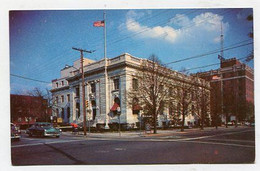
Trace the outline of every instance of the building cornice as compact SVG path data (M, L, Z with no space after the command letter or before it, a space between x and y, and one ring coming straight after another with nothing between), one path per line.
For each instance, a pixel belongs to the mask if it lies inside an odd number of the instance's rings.
M51 89L50 92L53 93L55 92L64 90L69 89L69 86L67 86L69 85L57 88Z

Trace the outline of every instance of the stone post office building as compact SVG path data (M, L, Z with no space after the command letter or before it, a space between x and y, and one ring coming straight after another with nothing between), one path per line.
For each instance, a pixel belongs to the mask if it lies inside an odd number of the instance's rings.
M126 53L116 57L95 61L85 58L84 59L85 93L85 98L88 102L87 115L87 120L89 120L92 127L103 127L108 128L109 124L114 123L118 123L119 121L118 116L114 117L110 115L111 111L117 110L117 107L120 106L121 113L120 118L120 123L125 125L135 127L139 121L139 112L133 112L133 106L127 105L127 91L131 88L134 77L134 73L145 59L134 57ZM55 116L64 123L83 123L82 86L80 69L80 58L74 62L73 66L66 66L61 71L61 77L52 81L52 90L51 90L53 98L53 116ZM169 110L165 110L162 114L158 116L158 122L159 126L162 126L162 122L166 122L169 118ZM185 124L196 121L196 116L191 115L187 116ZM178 75L179 73L175 71L171 71ZM206 82L201 78L201 82Z

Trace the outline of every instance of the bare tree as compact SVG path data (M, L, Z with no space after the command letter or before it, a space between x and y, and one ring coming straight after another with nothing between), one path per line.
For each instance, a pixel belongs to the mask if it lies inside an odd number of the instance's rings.
M185 121L185 117L190 113L191 109L191 107L190 107L192 103L191 93L193 89L193 85L188 83L183 80L184 81L178 81L176 86L177 86L177 92L175 96L177 103L177 109L176 107L178 113L180 114L182 119L181 124L181 131L184 131ZM183 76L183 79L185 79L185 76Z
M138 103L143 106L144 113L147 115L152 117L152 124L154 128L154 133L157 133L157 118L159 113L162 113L164 108L167 101L168 90L166 86L166 84L169 79L169 69L162 65L161 61L159 60L157 56L153 55L152 55L145 61L143 61L139 69L140 70L135 73L135 78L139 80L138 83L138 88L133 88L128 91L128 104L131 106L137 101L132 99L138 99Z
M200 124L202 131L204 128L204 124L206 123L206 119L209 119L210 107L210 91L205 88L204 86L200 87L199 86L195 86L194 90L195 90L194 96L195 96L194 102L196 107L197 113L197 115L200 119Z
M36 86L33 90L27 91L27 93L26 94L30 96L36 97L33 103L32 101L31 104L32 105L34 106L34 111L37 112L38 120L43 121L48 121L49 119L49 102L48 100L49 92L46 88L46 93L45 95L44 91L37 87Z

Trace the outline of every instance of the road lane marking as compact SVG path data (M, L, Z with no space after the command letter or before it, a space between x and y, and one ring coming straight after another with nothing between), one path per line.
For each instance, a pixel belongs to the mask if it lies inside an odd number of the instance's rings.
M125 151L127 149L123 148L116 148L113 150L118 151Z
M196 140L208 138L219 136L228 135L236 134L245 132L249 132L253 130L244 130L246 131L241 131L237 132L236 130L236 132L232 132L220 134L206 136L196 137L190 138L178 139L181 140L187 141L190 140Z
M110 151L100 150L98 151L94 151L97 153L108 153Z
M234 144L226 143L220 143L214 142L200 141L181 141L179 142L196 143L207 144L218 145L233 146L244 147L251 148L255 148L255 146L249 145Z
M219 141L224 141L237 142L242 142L255 143L255 141L251 140L243 140L229 139L224 139L226 140L220 139L210 139L208 140Z
M45 143L35 143L33 144L28 144L16 145L10 147L12 148L23 147L30 146L43 145Z
M62 141L47 142L43 142L39 143L26 144L16 145L12 145L11 148L25 147L30 146L34 146L48 144L54 144L63 143L72 142L87 141L85 140L64 140Z

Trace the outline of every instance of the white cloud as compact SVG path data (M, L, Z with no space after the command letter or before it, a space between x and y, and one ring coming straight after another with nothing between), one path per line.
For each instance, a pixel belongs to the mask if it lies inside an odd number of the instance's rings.
M223 23L223 18L223 16L209 12L203 13L198 15L191 19L187 16L183 14L176 14L170 21L168 26L159 26L149 27L142 24L136 21L140 16L144 16L146 12L138 13L132 10L127 13L127 19L125 25L128 31L136 33L140 33L139 37L146 38L159 39L164 40L170 43L175 43L181 41L196 41L200 38L206 41L210 41L216 43L220 41L219 36L220 36L221 24L222 22L224 33L228 29L229 25L228 23ZM179 29L175 29L175 27Z
M175 17L170 20L170 23L172 23L178 26L183 26L181 27L189 25L191 22L190 20L186 15L182 14L176 14Z
M127 16L126 26L127 30L132 31L130 32L140 33L140 36L144 38L162 39L167 41L171 43L175 42L176 39L178 34L178 30L176 30L173 28L169 26L162 27L160 26L150 27L144 26L139 23L129 16L134 16L138 15L134 12L130 11L130 12Z
M202 29L209 31L219 31L221 27L221 24L223 17L218 15L219 14L215 14L208 12L207 13L203 13L199 15L194 18L193 19L192 21L194 22L196 27L200 27Z

